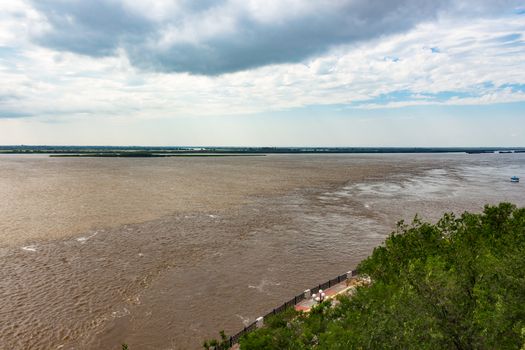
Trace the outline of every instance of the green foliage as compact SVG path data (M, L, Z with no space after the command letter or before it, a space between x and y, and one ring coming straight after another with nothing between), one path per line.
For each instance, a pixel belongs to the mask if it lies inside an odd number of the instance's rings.
M212 339L204 341L203 346L204 349L228 349L229 347L229 338L226 334L224 330L223 330L219 332L220 338L220 340L214 339Z
M358 266L358 272L371 276L373 283L368 287L359 287L352 298L340 297L340 304L332 308L324 302L307 315L288 313L267 321L266 327L249 334L241 340L241 349L481 349L525 349L525 209L519 209L507 202L496 206L486 206L482 214L463 213L460 217L446 213L437 224L424 223L416 217L411 226L401 222L381 247L376 248L371 255Z

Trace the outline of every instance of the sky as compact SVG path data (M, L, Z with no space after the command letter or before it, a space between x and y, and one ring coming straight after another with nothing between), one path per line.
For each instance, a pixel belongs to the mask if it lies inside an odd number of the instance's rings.
M441 146L525 146L525 1L498 0L141 0L0 0L0 145L39 145L330 146L434 147Z

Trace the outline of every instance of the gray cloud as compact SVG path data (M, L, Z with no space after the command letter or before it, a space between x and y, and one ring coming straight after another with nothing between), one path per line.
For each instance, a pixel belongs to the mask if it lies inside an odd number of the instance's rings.
M402 6L380 1L369 1L366 5L354 2L349 2L340 7L326 8L320 13L313 13L297 18L292 18L279 23L260 23L249 17L237 18L236 30L227 34L205 38L197 43L176 42L164 49L156 50L148 50L148 54L141 54L142 46L132 47L131 56L132 62L141 67L167 71L188 71L192 73L211 75L247 69L277 63L297 62L325 51L332 46L370 38L386 33L408 29L422 17L427 18L434 13L431 2L419 1L422 5L417 12L421 16L414 16L414 5L409 1L404 1Z
M410 29L419 22L431 19L443 11L455 11L475 15L510 6L514 1L478 1L472 4L468 1L402 0L366 0L310 1L304 3L309 10L298 14L290 0L272 3L277 7L261 20L260 9L254 10L241 2L222 0L191 1L187 0L178 2L176 6L155 17L116 0L78 0L74 1L56 0L33 0L33 6L45 16L52 28L34 38L37 43L50 48L97 57L112 55L120 48L125 51L133 65L146 70L169 72L188 72L194 74L215 75L249 69L271 64L298 62L325 52L335 46L374 38Z
M150 33L156 29L152 23L141 16L127 11L123 4L108 0L70 1L50 0L38 0L33 3L35 8L45 15L52 26L51 30L35 37L36 42L44 46L59 50L68 51L91 56L103 56L112 55L119 46L138 44L144 39L144 35Z

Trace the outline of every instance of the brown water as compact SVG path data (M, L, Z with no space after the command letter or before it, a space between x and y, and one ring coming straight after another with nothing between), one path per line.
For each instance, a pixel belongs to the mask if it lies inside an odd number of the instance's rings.
M0 156L0 345L0 349L119 349L122 342L128 343L131 349L198 349L204 338L216 335L221 328L232 333L306 288L351 269L385 238L400 218L411 219L416 212L433 221L444 211L481 210L484 204L509 201L525 206L524 184L510 184L510 175L525 175L525 154L489 154L477 155L449 154L445 155L273 155L265 157L124 159L112 158L49 158L45 156Z

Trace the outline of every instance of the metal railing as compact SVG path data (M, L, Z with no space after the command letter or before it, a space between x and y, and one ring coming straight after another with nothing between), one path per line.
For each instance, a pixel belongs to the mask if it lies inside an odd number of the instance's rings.
M326 289L344 281L350 277L357 276L357 272L353 270L338 276L324 283L317 285L310 289L310 294L315 294L319 292L319 290ZM225 344L221 346L216 347L217 350L224 350L228 349L234 345L234 344L238 343L241 337L257 329L257 321L254 322L245 327L240 331L234 335L230 336ZM305 299L305 293L303 292L269 312L265 315L263 317L264 320L271 316L279 314L287 309L296 305Z

